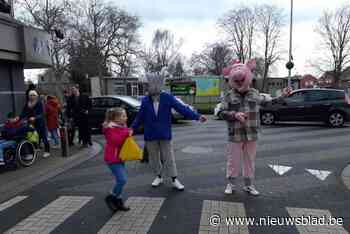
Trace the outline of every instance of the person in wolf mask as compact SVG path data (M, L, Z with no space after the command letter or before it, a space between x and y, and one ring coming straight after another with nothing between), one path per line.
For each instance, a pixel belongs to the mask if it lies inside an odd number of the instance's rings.
M184 185L182 185L178 178L177 170L174 155L172 140L171 124L172 116L171 112L172 108L183 115L186 119L197 120L203 122L207 121L206 117L195 112L185 105L181 104L173 95L162 91L164 84L164 76L153 73L149 73L145 75L148 82L148 95L143 98L142 101L141 107L132 125L132 129L135 131L142 123L144 127L144 138L146 147L148 151L150 164L156 176L156 177L152 183L152 187L156 187L163 183L163 170L171 178L173 187L180 191L184 190Z

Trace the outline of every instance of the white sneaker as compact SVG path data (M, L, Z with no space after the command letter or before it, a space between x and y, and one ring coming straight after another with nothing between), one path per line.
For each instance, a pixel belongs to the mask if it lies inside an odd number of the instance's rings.
M175 179L174 182L172 182L173 187L180 191L184 190L184 185L181 184L178 179Z
M158 177L159 176L157 176L152 183L153 188L154 187L158 187L162 182L163 184L163 179Z
M230 183L228 183L224 192L226 194L232 194L234 190L234 185Z
M245 191L251 195L256 196L260 195L259 191L257 191L253 185L249 185L251 186L244 186L243 189Z
M44 152L42 157L45 158L49 157L50 155L50 153L48 152Z

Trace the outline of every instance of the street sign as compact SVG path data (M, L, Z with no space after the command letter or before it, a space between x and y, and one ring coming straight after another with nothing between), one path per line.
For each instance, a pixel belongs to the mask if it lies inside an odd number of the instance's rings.
M173 95L184 96L191 96L196 95L196 83L194 82L183 82L179 83L171 83L170 86L170 90Z

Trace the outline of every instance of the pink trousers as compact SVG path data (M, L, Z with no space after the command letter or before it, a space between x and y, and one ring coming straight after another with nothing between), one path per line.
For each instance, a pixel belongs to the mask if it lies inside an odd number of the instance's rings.
M256 141L246 141L244 142L229 142L227 146L227 163L226 174L227 178L235 178L239 176L242 167L242 174L244 178L254 178L255 172L256 145Z

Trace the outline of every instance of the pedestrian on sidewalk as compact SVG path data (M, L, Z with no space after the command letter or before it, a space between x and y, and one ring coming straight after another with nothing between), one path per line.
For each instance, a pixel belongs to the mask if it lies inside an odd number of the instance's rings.
M88 147L88 145L92 146L91 135L91 130L89 124L89 113L92 107L92 104L90 99L87 95L81 94L79 88L75 86L71 87L72 94L68 103L67 101L67 110L70 117L73 121L72 131L70 135L69 144L73 146L74 135L76 126L78 127L79 135L79 140L82 139L82 147Z
M244 180L244 185L243 190L250 194L255 196L259 195L259 191L254 187L253 180L255 176L255 167L256 149L260 126L259 105L266 101L264 96L261 96L257 90L250 87L253 75L252 71L256 65L254 60L251 60L244 64L236 62L229 67L224 69L223 73L229 80L229 85L231 89L226 93L222 101L222 108L220 112L221 117L227 121L228 129L228 138L229 142L227 146L227 160L226 175L228 182L225 191L226 194L232 194L235 189L236 181L242 168L242 173Z
M30 122L33 122L35 128L38 133L40 138L43 142L45 147L45 151L43 155L44 159L45 158L50 156L50 146L48 140L47 134L47 130L45 120L44 106L42 102L39 98L37 91L33 90L32 90L28 93L29 97L28 101L25 105L20 116L20 119L26 119Z
M57 98L51 95L47 96L47 102L45 107L46 113L47 127L49 132L50 132L52 140L53 140L53 144L52 148L59 148L59 141L58 130L59 124L58 126L59 120L59 115L61 108L61 106Z
M127 116L126 111L122 108L112 108L107 111L105 120L103 124L103 133L106 140L106 144L104 150L104 159L109 168L115 177L116 183L113 189L110 194L106 196L105 201L110 209L113 211L121 210L123 211L127 211L131 208L125 206L121 196L124 187L127 182L127 173L125 168L125 164L119 157L119 153L123 144L128 136L131 136L133 132L131 129L127 128Z
M171 177L173 187L180 191L184 190L184 186L177 178L177 172L172 141L171 124L172 116L171 112L172 108L183 115L186 119L199 120L203 123L207 118L193 111L185 105L180 103L173 95L162 91L164 84L164 77L157 74L146 74L146 78L148 82L148 95L143 98L140 109L132 125L132 129L136 131L142 123L144 127L144 133L145 145L148 151L150 164L154 171L156 177L152 183L153 188L159 186L163 181L162 175L164 168L167 176Z

